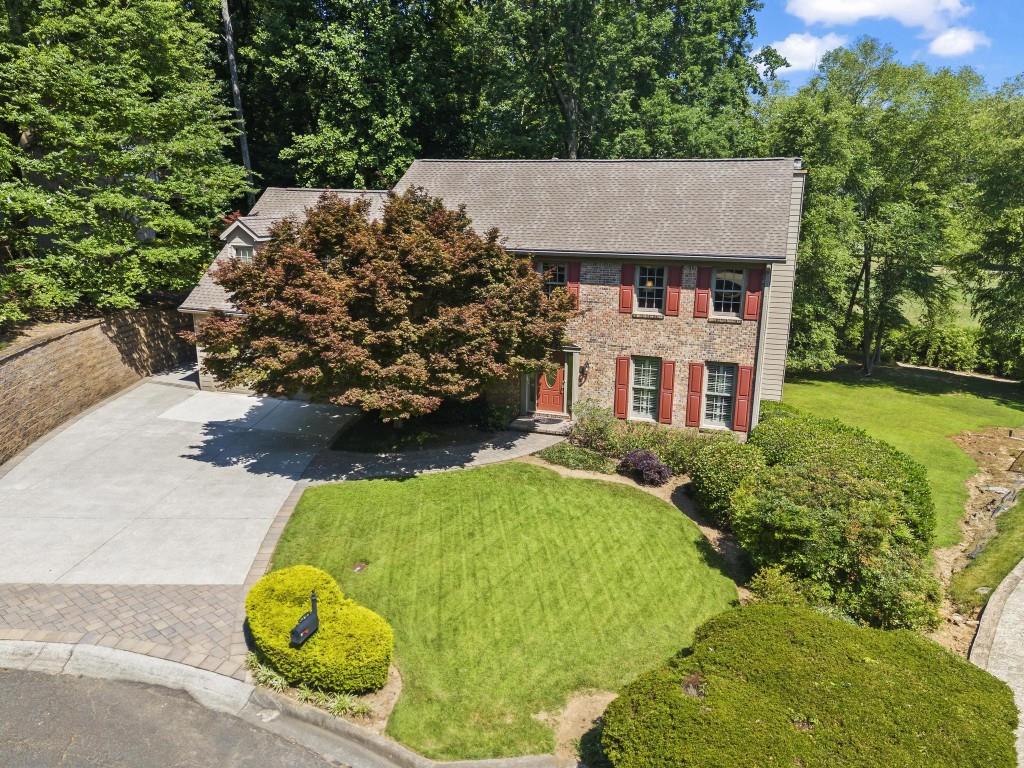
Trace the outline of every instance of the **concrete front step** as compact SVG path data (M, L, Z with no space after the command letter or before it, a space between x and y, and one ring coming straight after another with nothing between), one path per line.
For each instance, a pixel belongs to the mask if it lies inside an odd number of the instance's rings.
M536 414L515 419L510 425L510 429L523 432L531 432L552 435L568 435L572 426L572 422L569 418Z

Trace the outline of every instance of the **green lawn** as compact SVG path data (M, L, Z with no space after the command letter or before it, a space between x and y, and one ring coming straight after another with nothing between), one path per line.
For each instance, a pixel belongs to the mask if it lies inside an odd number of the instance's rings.
M881 367L872 378L864 378L856 371L844 371L826 376L794 379L786 382L784 396L785 403L824 416L838 418L890 443L915 458L927 467L937 511L937 546L948 546L960 540L958 522L962 517L967 496L965 481L976 472L976 463L949 438L964 431L994 426L1017 427L1024 425L1024 389L1019 385L1001 383L937 372Z
M567 479L541 467L512 463L401 480L354 481L312 488L304 494L277 547L274 568L307 562L331 572L350 596L385 616L395 628L397 659L405 685L389 725L389 734L429 757L446 759L490 757L549 752L554 748L553 732L533 715L558 710L571 692L587 689L616 689L686 645L697 626L735 601L736 591L695 526L672 506L632 487L596 481ZM360 573L352 573L352 565L362 560L370 565Z
M997 519L997 536L988 543L976 559L970 562L966 568L954 576L950 590L951 598L962 608L980 608L984 606L991 593L1024 556L1024 502L1018 502L1014 507L1003 513ZM978 588L989 588L984 594L978 592Z

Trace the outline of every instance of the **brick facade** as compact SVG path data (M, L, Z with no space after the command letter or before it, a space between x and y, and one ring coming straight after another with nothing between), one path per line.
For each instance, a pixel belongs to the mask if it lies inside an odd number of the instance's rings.
M157 371L173 367L193 359L193 348L178 337L178 333L189 328L188 319L171 310L137 310L60 326L0 351L0 463L4 462L65 421L110 395Z
M676 361L672 418L673 426L685 425L685 396L690 362L715 362L755 366L760 320L744 321L737 318L694 318L694 292L699 264L684 264L682 270L679 316L640 317L619 312L619 286L623 262L612 260L582 262L580 282L580 311L568 324L567 337L581 348L579 355L582 382L578 386L578 400L592 399L611 408L614 399L615 361L618 356L648 356Z

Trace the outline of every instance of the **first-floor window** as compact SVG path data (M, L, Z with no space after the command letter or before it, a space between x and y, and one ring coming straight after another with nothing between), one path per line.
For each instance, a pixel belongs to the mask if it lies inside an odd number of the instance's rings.
M732 417L736 378L736 367L730 364L708 363L706 367L707 375L704 415L704 425L730 428Z
M635 418L657 420L657 406L660 369L660 359L651 357L633 357L632 391L632 402L631 415Z
M234 252L234 256L244 263L248 263L252 262L254 247L249 245L233 245Z
M544 280L544 289L546 294L550 295L551 291L557 288L564 288L567 284L567 268L565 263L560 263L544 262L542 265L542 272Z

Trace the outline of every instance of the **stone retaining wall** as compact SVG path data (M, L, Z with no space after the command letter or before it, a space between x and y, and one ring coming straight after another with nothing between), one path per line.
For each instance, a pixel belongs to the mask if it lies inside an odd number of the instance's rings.
M4 462L60 424L106 397L153 373L194 359L194 349L177 337L178 331L189 329L188 319L171 310L149 309L130 311L59 326L47 332L0 350L0 463Z

